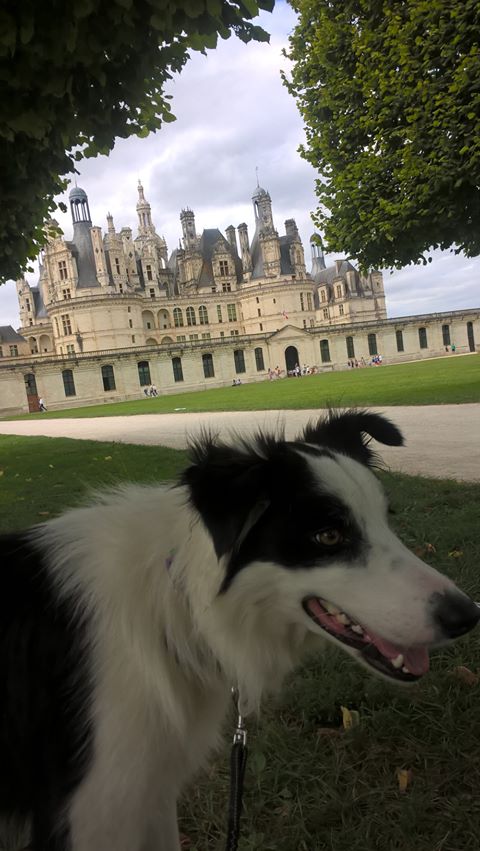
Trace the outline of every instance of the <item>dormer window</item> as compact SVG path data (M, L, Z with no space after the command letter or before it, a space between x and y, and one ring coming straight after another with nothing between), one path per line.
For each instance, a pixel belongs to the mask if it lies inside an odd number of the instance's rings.
M342 296L342 285L337 285L336 288L336 294L337 298L341 298Z
M219 262L220 276L224 277L229 275L229 266L228 261L224 260L220 260Z
M119 276L121 272L119 259L117 258L115 258L115 259L116 272Z
M60 280L64 280L67 279L67 270L66 261L62 260L64 261L59 261L58 265L59 269Z

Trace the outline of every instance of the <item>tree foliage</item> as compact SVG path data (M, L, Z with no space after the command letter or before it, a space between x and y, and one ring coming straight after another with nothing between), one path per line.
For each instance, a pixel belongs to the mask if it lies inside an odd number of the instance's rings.
M218 37L226 39L233 33L243 40L268 41L268 33L251 22L261 9L271 11L275 0L77 0L71 3L64 0L4 0L0 9L0 187L2 202L0 213L0 282L17 276L45 242L45 222L57 207L53 199L67 187L66 175L74 171L76 161L111 151L117 137L144 136L174 119L164 86L174 72L180 71L189 57L189 51L216 47Z
M314 217L329 251L343 251L358 259L363 267L395 267L426 260L425 254L431 247L451 248L472 256L480 253L480 2L476 0L290 0L300 19L291 37L288 56L294 61L291 79L283 79L297 101L306 126L306 143L301 154L318 170L317 193L320 205Z

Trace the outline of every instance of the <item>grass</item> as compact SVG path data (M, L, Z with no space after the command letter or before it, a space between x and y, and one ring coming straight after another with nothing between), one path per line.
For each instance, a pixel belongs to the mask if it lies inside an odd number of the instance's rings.
M238 410L299 409L323 408L332 405L415 405L480 402L480 357L473 355L466 357L457 356L411 363L327 373L295 379L287 379L206 390L113 403L12 417L8 419L22 419L34 417L52 418L113 416L152 413L170 413L178 409L188 412Z
M477 673L480 668L480 635L479 631L434 655L431 673L417 686L402 691L368 675L343 654L329 649L321 659L313 659L290 679L280 697L266 704L259 719L249 719L249 750L240 851L460 851L477 851L479 843L480 793L480 681L469 684L454 672L460 664ZM40 520L82 500L88 488L124 479L146 480L171 478L184 464L185 454L168 449L43 438L0 437L0 524L3 531ZM385 474L381 475L396 513L392 519L403 541L427 561L450 576L475 598L480 599L478 516L480 485ZM219 851L223 848L228 782L228 746L192 787L180 807L181 830L190 838L190 851ZM341 705L359 712L359 726L346 732L341 724ZM399 790L396 769L411 770L411 781L405 793ZM225 738L231 740L232 717Z

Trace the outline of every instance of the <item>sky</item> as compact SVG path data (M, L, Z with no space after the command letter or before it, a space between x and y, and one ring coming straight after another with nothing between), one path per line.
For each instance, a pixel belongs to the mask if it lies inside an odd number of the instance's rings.
M177 120L145 139L119 140L110 155L80 162L77 182L88 194L93 223L106 229L106 212L112 212L116 228L131 226L136 236L137 182L141 179L157 231L166 237L169 252L176 248L181 234L179 215L182 208L189 207L195 211L197 232L205 228L224 228L247 221L250 237L254 236L252 197L257 182L270 192L276 228L282 235L286 218L295 218L304 244L307 265L310 269L309 239L314 229L310 214L316 208L315 187L316 172L297 152L304 138L303 125L295 103L281 82L280 68L288 72L289 63L281 53L295 24L295 12L281 0L272 14L263 13L258 21L271 35L271 42L245 45L233 36L205 56L195 53L180 75L171 81L167 92L173 96L172 108ZM429 266L410 266L396 272L384 271L388 316L393 317L480 306L480 257L470 259L448 252L434 251ZM0 287L0 325L20 325L14 282ZM56 216L68 240L72 234L71 216L57 212ZM28 275L29 283L36 283L37 275Z

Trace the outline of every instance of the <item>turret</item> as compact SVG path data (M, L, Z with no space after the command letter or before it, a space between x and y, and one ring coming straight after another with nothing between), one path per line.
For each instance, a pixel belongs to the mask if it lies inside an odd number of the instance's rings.
M195 226L195 216L193 211L187 207L181 211L180 218L183 234L183 245L186 251L187 250L196 246L197 238Z

